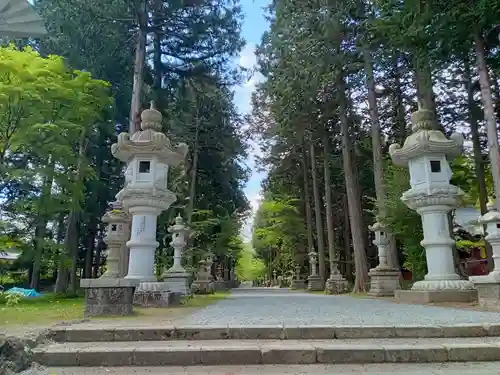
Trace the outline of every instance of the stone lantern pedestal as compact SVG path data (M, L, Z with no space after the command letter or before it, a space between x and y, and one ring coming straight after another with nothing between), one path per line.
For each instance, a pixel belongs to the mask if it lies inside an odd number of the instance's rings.
M375 233L375 239L373 242L378 248L379 265L369 271L370 281L370 290L367 295L378 297L387 296L395 296L395 291L400 289L400 272L397 270L389 267L387 259L387 253L389 244L389 240L387 234L387 230L383 227L381 223L377 222L369 228Z
M393 161L396 165L409 167L411 188L402 195L402 201L421 216L424 235L421 245L425 248L428 272L423 281L416 282L410 291L397 290L395 294L397 299L407 302L468 302L477 299L477 293L472 282L468 280L462 280L456 271L453 256L453 247L456 243L451 237L451 231L448 215L451 210L458 206L460 200L464 193L457 187L450 184L452 173L446 157L456 157L462 153L463 143L463 137L459 134L453 134L448 140L441 131L437 130L434 115L431 111L421 109L412 115L413 132L406 140L403 147L394 144L390 146L389 151Z
M132 216L131 236L126 245L130 248L128 270L125 280L139 280L140 284L136 289L134 301L142 306L163 306L169 304L169 291L166 285L158 282L155 273L155 252L159 244L156 240L157 215L169 208L176 199L175 194L167 189L168 173L169 166L176 166L183 162L188 150L184 143L174 147L162 130L162 115L152 104L150 109L143 111L141 115L141 129L133 134L123 133L118 135L117 143L112 145L111 149L113 156L127 164L125 175L125 186L117 195L117 199L122 202L123 206Z
M496 308L500 307L500 214L496 209L493 203L488 204L488 212L479 219L479 223L486 225L487 234L485 240L489 242L492 247L493 253L494 269L487 275L470 277L470 279L477 288L479 305L485 307L492 307Z
M307 280L308 282L307 290L310 291L322 291L324 290L322 281L320 277L317 273L317 253L313 251L312 250L309 254L310 261L311 273Z
M298 290L303 289L305 288L305 284L304 280L301 280L300 275L301 269L300 265L297 264L295 267L295 276L292 281L291 284L291 289Z
M123 246L127 239L128 235L129 216L126 212L122 210L119 202L112 202L110 211L109 209L101 220L108 225L104 241L107 246L107 261L105 273L99 279L82 279L79 284L85 291L85 308L84 317L99 316L120 316L133 314L133 297L135 289L139 284L139 281L120 278L120 260L124 257L121 253Z
M133 311L134 294L135 290L139 284L139 280L127 279L99 278L97 279L80 279L80 285L85 291L85 304L84 317L101 316L122 316L131 315Z

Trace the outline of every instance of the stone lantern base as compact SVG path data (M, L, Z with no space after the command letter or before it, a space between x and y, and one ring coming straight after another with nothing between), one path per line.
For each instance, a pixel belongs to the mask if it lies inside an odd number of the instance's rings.
M395 295L395 291L400 289L400 273L398 270L389 268L374 268L369 271L370 281L370 290L368 293L369 296L380 297L390 296L391 297Z
M212 294L216 291L215 290L214 282L210 280L196 280L192 283L191 288L191 292L194 294Z
M175 269L172 267L163 274L162 277L164 284L168 285L168 289L173 292L181 295L182 296L191 296L191 290L189 286L189 282L190 274L182 268Z
M326 282L326 287L325 285L326 293L329 295L340 294L349 292L349 285L347 280L339 273L340 274L336 274L330 275L329 279Z
M471 281L459 279L458 275L455 275L456 279L440 280L425 280L417 282L414 284L411 290L397 290L395 293L395 297L402 302L413 303L453 302L472 302L477 300L477 291Z
M500 274L494 273L490 273L489 275L481 276L470 277L470 279L474 284L477 290L478 301L480 306L487 307L500 308Z
M301 279L293 279L291 282L291 289L296 290L300 290L305 289L305 281Z
M148 308L160 308L180 305L181 295L170 290L168 284L163 282L141 282L135 291L133 300L135 305Z
M230 290L230 287L229 282L222 279L214 282L214 287L215 291L220 292L225 292Z
M324 289L323 284L321 280L320 276L309 276L307 280L308 282L307 290L310 291L323 291Z
M124 316L133 314L133 304L134 290L139 284L139 280L103 278L98 279L81 279L80 285L85 291L85 306L84 317L101 316Z
M424 291L402 290L395 290L395 298L401 302L408 303L417 303L421 304L447 302L463 302L465 303L477 301L477 290L432 290Z

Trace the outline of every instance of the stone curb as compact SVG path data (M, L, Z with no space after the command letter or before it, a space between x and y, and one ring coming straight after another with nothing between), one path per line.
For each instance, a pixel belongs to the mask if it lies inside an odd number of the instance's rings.
M431 325L427 326L327 326L291 326L287 325L259 326L188 326L153 328L147 327L91 328L73 327L55 328L50 330L46 337L54 341L60 342L145 341L185 340L260 339L350 339L377 338L436 338L500 336L500 323L495 324L467 324L448 326Z
M175 347L153 345L149 347L109 348L94 346L77 349L66 348L62 346L58 348L34 349L34 361L47 366L134 366L178 366L211 365L304 364L357 364L380 363L410 363L494 361L500 361L500 344L447 344L385 345L325 344L321 345L309 343L283 346L275 343L268 344L244 344L232 347L205 347L198 345Z

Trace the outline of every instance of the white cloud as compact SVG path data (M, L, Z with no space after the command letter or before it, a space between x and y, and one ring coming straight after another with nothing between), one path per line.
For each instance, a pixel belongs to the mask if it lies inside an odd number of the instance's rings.
M251 96L255 89L256 85L265 78L259 73L261 72L255 71L257 60L255 53L255 44L249 43L244 48L239 56L238 65L248 70L251 74L241 85L235 89L235 102L240 112L246 114L251 111Z

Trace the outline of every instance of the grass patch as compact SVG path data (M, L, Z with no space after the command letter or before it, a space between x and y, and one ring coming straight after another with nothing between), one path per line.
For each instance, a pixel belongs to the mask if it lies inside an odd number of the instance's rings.
M19 302L16 306L6 306L4 299L0 300L0 326L12 326L43 325L54 324L63 321L79 320L83 318L84 304L84 300L82 296L72 297L51 293L47 293L37 298L21 298ZM211 295L197 295L187 299L179 306L170 308L134 308L136 313L128 318L134 319L145 317L168 317L169 312L174 311L196 309L210 305L229 296L230 292L219 292ZM103 319L101 316L95 319ZM115 319L110 316L110 320ZM118 317L122 319L126 317Z
M326 291L325 290L321 291L307 291L306 289L306 292L310 294L321 295L326 295Z
M81 319L83 318L83 297L70 298L66 296L59 296L52 293L48 293L36 298L21 298L16 306L6 306L4 303L0 304L0 326L19 325L39 325L48 324L54 322Z
M180 307L204 307L210 305L226 298L230 295L230 292L215 292L217 293L206 295L196 295L192 297L185 300Z

